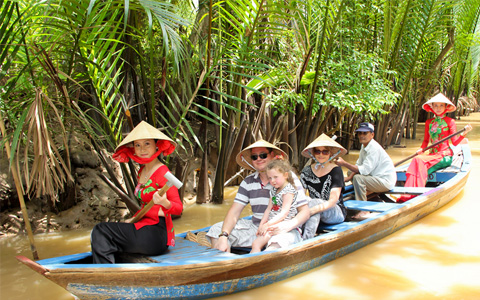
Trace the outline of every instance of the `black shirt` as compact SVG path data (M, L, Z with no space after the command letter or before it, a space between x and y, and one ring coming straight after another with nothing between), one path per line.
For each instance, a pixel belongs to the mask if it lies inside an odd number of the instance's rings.
M341 192L337 204L341 209L344 216L346 216L346 210L343 203L343 194L345 191L344 186L345 188L344 176L341 167L337 166L333 168L330 172L323 176L319 177L313 173L312 166L314 165L307 165L302 171L300 177L301 182L305 189L307 189L312 199L320 199L328 201L330 197L330 193L331 189L341 187Z

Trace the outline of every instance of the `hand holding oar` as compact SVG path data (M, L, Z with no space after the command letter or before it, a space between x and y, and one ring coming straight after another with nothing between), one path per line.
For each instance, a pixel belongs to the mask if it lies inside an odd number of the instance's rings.
M168 171L164 176L167 181L165 185L159 190L158 191L159 195L162 196L166 193L169 188L173 186L177 187L179 190L183 185L183 183L179 180L172 174ZM138 221L153 207L154 203L153 199L139 211L137 215L130 220L127 221L127 223L134 223Z
M422 153L446 141L453 137L466 131L468 131L467 132L471 130L471 127L472 126L468 125L466 127L446 137L427 147L423 149L422 148ZM393 165L396 167L409 160L413 158L418 155L419 155L418 150L417 152L398 162Z

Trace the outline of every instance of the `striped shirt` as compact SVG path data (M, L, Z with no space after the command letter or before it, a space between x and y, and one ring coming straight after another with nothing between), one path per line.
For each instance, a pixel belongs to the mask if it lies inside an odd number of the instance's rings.
M269 202L270 196L270 191L274 187L269 183L263 185L259 176L259 172L255 172L244 179L241 183L237 192L234 202L241 204L245 206L251 204L252 214L253 212L252 221L257 227L259 225ZM308 203L302 184L296 175L292 171L292 176L298 193L296 207L302 206Z
M292 194L293 196L292 202L287 215L283 220L290 220L294 218L297 214L297 208L296 210L297 205L296 198L298 194L295 187L291 184L287 182L286 186L281 190L274 188L270 191L270 198L276 197L274 204L276 203L279 207L279 209L275 211L273 206L271 210L269 216L269 220L280 214L283 208L283 196L287 194Z

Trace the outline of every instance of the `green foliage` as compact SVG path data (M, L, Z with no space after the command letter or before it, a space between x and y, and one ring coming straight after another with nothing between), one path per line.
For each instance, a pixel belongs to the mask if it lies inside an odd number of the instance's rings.
M395 103L399 95L392 91L390 87L390 82L385 79L387 74L395 72L389 72L382 69L383 63L380 59L373 54L369 54L353 51L353 55L345 57L341 60L328 60L319 78L319 88L316 99L316 105L325 105L348 110L357 114L366 116L367 119L373 119L374 115L389 113L384 108ZM325 97L320 96L325 93Z
M37 88L58 107L61 119L68 120L74 115L94 140L106 148L113 149L125 132L142 118L163 129L191 156L194 143L202 149L207 145L198 136L194 124L204 120L215 126L218 154L225 162L219 169L227 168L228 153L243 121L253 126L249 137L269 136L267 132L258 132L288 123L276 122L282 117L295 113L298 124L288 124L289 128L275 128L276 132L298 133L297 142L299 149L320 131L335 130L335 126L352 127L342 118L374 120L382 115L386 124L402 132L408 118L416 115L420 102L437 90L448 90L457 97L462 93L472 94L478 89L480 54L479 32L480 4L474 0L334 0L280 1L246 0L200 1L198 11L192 9L194 1L116 0L101 1L61 0L31 1L0 1L0 105L13 129L11 135L15 144L28 143L21 130L25 125L24 112L29 110ZM265 120L265 108L273 110L273 118ZM51 120L46 110L46 122Z
M315 101L312 107L313 115L323 106L345 110L364 116L368 119L373 119L375 115L390 113L383 108L395 103L399 95L391 90L389 81L385 79L388 74L394 74L394 72L382 70L384 62L374 55L353 51L353 55L345 57L341 60L334 59L328 60L319 77L318 89L315 94ZM281 114L288 112L293 113L297 104L307 109L306 94L299 94L284 88L289 86L294 76L286 74L284 70L276 69L264 76L264 81L259 79L250 83L260 88L272 87L273 92L266 97L273 107ZM312 84L316 73L308 70L302 78L300 85L307 86Z
M275 93L269 94L265 99L274 110L274 118L279 114L284 114L288 112L295 113L295 109L297 105L301 105L302 107L306 108L307 104L306 94L299 94L294 92L290 90L286 90L281 88L275 91ZM315 112L318 108L316 106Z

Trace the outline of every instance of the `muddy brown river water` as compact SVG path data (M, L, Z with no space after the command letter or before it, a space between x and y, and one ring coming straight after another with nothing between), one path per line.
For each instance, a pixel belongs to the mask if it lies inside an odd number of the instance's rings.
M287 280L261 288L218 298L231 300L268 299L284 300L289 299L357 299L362 300L385 299L463 299L467 300L480 299L480 113L476 113L457 121L457 127L461 128L468 122L475 128L468 136L474 160L473 168L465 188L451 203L411 225L383 239L336 260ZM71 300L75 298L63 289L15 260L15 255L23 255L32 258L27 237L0 238L0 300L21 300L60 299ZM38 253L41 259L81 252L90 251L90 230L73 231L35 235L35 240ZM182 218L174 221L175 231L180 232L202 227L222 220L234 197L236 189L230 187L225 190L226 202L222 205L193 205L185 209ZM405 148L391 148L386 150L395 162L411 154L420 146L422 137L420 134L416 140L407 140ZM358 155L358 151L352 151L345 159L353 163ZM420 127L423 134L423 123Z

